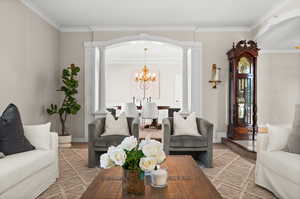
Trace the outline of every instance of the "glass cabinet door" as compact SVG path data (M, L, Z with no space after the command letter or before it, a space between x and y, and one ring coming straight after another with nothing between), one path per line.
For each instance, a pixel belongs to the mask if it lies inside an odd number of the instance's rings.
M251 73L252 73L252 69L251 62L246 57L242 57L239 61L238 66L238 74L241 74L240 75L237 80L237 111L238 109L237 114L238 123L246 125L251 125L253 121L252 122L253 98L253 79Z
M253 85L252 78L242 78L238 79L238 89L237 98L238 114L238 119L239 123L252 124L252 120L253 100Z

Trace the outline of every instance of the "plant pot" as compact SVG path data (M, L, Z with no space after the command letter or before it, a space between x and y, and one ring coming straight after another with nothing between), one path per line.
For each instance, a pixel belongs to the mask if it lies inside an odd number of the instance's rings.
M122 185L123 187L123 191L130 194L134 194L138 195L146 193L145 192L145 188L144 179L143 175L141 175L140 171L136 170L129 170L123 169L123 181Z
M66 136L59 136L58 141L59 139L59 147L64 148L70 148L71 146L71 144L72 136L70 135Z

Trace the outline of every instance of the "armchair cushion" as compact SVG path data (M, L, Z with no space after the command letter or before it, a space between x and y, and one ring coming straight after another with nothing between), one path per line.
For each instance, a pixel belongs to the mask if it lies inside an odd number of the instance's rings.
M107 113L105 123L105 131L101 136L121 135L125 136L129 136L129 132L127 120L125 114L123 113L119 116L117 120L110 114L112 113Z
M185 135L196 136L200 136L197 126L195 113L191 113L185 120L180 114L180 113L175 112L174 115L174 135L176 136Z
M98 147L108 147L114 145L112 146L116 146L120 144L125 137L128 137L124 135L111 135L109 136L101 136L97 138L96 139L94 143L95 146Z
M178 136L171 136L170 141L170 147L175 147L173 148L180 147L180 148L184 147L188 148L205 147L208 145L207 138L208 137L202 136L198 136L184 135L180 135Z

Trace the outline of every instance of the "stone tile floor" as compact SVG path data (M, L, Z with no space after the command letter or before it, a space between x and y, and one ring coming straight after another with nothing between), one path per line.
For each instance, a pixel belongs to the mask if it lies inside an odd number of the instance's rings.
M255 185L254 180L255 163L247 160L241 157L227 148L223 145L214 145L214 168L202 168L204 172L212 182L217 189L225 199L272 199L276 198L273 194L262 188ZM101 169L97 168L87 168L87 148L71 148L69 149L61 149L59 154L60 158L60 177L55 184L54 184L47 190L38 197L38 199L75 199L79 198Z

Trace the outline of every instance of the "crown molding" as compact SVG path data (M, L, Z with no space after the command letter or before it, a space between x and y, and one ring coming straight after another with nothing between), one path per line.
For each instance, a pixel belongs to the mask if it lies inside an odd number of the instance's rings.
M62 26L58 29L62 32L96 32L89 26Z
M60 27L60 32L95 32L100 31L98 32L105 31L127 31L131 32L136 31L149 31L158 32L177 31L198 32L248 32L251 30L249 27L243 26L237 26L219 27L207 27L185 26L150 26L146 27L136 26L73 26L63 27L64 26Z
M219 27L199 27L194 31L197 32L249 32L251 31L250 27L244 26L223 26Z
M119 25L121 26L66 26L65 28L63 25L60 29L61 32L95 32L100 31L98 32L105 31L163 31L195 31L196 28L193 26L164 26L166 27L160 26L149 26L145 27L141 26L123 26Z
M60 29L60 24L59 24L48 16L42 11L40 10L42 9L37 8L31 0L20 0L20 2L24 4L24 5L35 13L39 16L49 24L58 30Z
M255 23L250 27L250 30L253 30L261 25L270 18L278 11L284 7L285 6L293 0L284 0L284 1L279 3L272 9L263 16Z
M271 50L262 50L258 52L261 54L300 54L300 50L289 49L283 50L285 49L281 50L275 50L269 49Z

